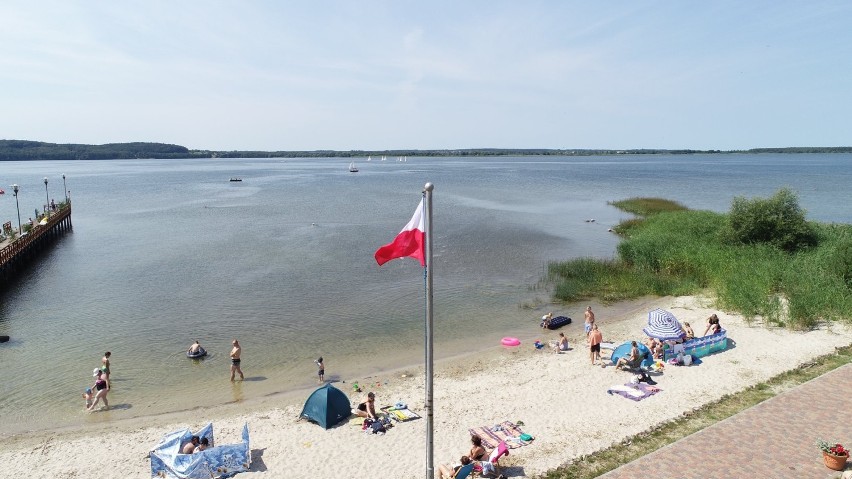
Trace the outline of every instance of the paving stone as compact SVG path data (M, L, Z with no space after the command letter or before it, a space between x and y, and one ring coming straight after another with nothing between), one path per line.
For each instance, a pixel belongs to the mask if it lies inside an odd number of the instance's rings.
M837 479L842 473L828 469L823 463L822 455L815 443L818 438L839 442L852 447L852 365L848 364L782 393L766 401L601 476L602 479L627 479L653 477L657 479L709 479L748 478L800 479ZM852 467L847 461L847 470Z

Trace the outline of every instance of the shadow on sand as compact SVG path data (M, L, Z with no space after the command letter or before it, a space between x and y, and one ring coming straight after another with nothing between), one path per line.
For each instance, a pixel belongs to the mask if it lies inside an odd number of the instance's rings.
M264 462L262 457L264 452L266 448L261 449L251 449L251 466L250 470L260 472L266 472L267 468Z

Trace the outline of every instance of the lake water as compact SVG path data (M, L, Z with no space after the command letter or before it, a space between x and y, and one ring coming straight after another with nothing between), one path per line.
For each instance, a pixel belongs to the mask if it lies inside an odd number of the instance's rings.
M0 334L12 335L12 342L0 345L0 434L65 426L74 426L244 400L315 385L315 358L326 357L328 379L345 379L423 362L424 273L416 261L404 258L378 268L372 257L376 248L392 239L411 217L426 182L434 183L434 223L435 353L439 358L494 344L505 334L530 332L541 310L528 307L548 300L548 293L537 286L548 261L583 256L612 257L618 239L606 230L627 216L606 202L636 196L657 196L677 200L691 208L727 211L734 196L767 196L785 185L796 191L811 220L852 223L852 155L677 155L585 157L410 158L407 162L358 160L359 174L348 173L349 159L242 159L39 162L3 162L0 183L21 185L20 206L23 222L46 202L43 177L49 177L47 196L63 199L62 172L73 199L73 230L50 247L0 297ZM92 383L91 372L107 349L112 352L113 386L109 402L120 407L107 413L83 414L80 392ZM242 341L245 384L227 382L231 339ZM4 186L8 194L0 197L0 220L18 223L12 189ZM211 355L196 363L185 358L184 350L197 338Z

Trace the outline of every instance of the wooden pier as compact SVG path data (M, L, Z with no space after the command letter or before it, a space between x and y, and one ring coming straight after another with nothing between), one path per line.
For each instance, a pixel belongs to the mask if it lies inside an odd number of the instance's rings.
M56 211L50 212L47 223L43 225L35 224L29 232L4 245L0 251L0 280L5 284L12 274L27 263L41 250L52 243L59 237L72 229L71 216L71 206L70 202L61 205Z

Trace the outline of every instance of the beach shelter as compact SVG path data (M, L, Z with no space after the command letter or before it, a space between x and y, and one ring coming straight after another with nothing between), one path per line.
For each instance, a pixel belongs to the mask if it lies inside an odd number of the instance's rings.
M330 384L326 384L315 390L308 398L299 416L315 422L327 430L347 418L351 415L351 407L348 396L341 391Z
M664 341L669 340L680 340L685 337L685 333L680 324L673 314L668 311L661 309L656 309L648 312L648 326L642 329L647 336L659 339Z
M622 357L629 357L632 346L631 342L628 341L615 348L612 353L611 357L612 363L617 363L618 359ZM637 346L642 357L644 358L641 364L642 367L650 367L655 362L652 354L648 347L641 343L637 342Z
M212 422L198 431L194 432L187 428L178 430L165 435L160 441L150 452L151 478L186 479L223 477L229 477L237 473L250 470L251 456L248 425L244 424L239 444L218 445L214 440ZM211 446L205 450L196 452L192 454L181 454L182 447L191 440L192 435L208 439Z

